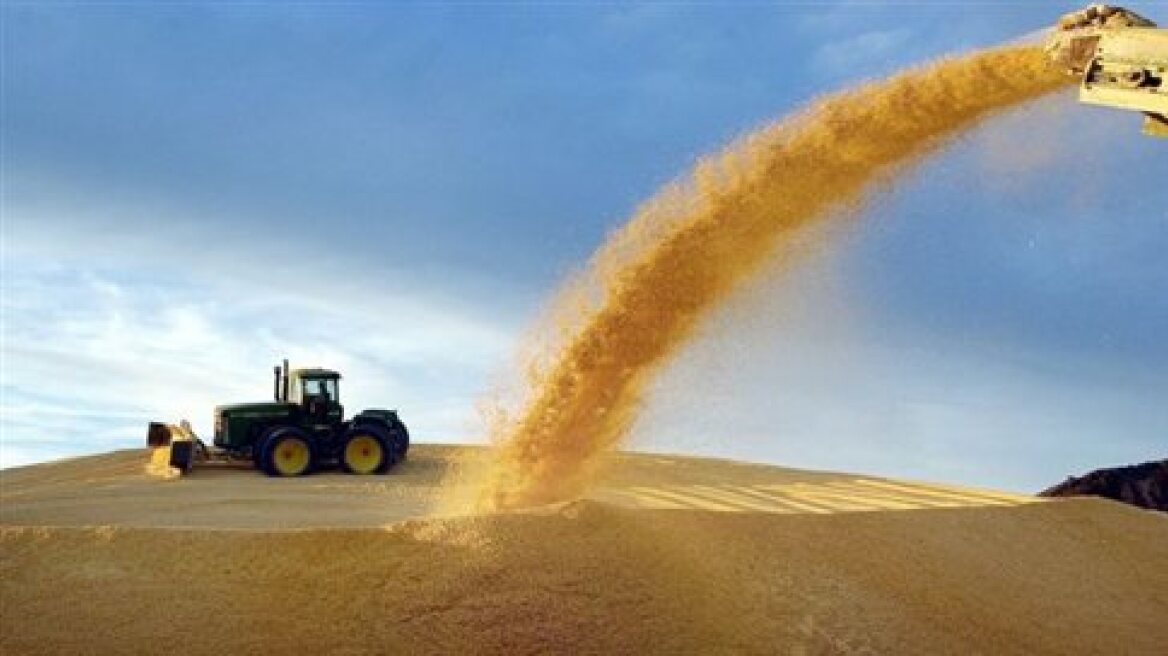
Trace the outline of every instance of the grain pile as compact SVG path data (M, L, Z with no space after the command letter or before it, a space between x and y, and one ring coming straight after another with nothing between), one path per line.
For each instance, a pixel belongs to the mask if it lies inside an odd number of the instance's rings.
M159 481L141 472L142 453L128 452L0 472L0 652L7 654L126 653L274 653L369 654L394 653L890 653L968 654L1154 653L1168 641L1168 523L1162 515L1095 499L1053 500L841 474L812 473L714 460L623 454L616 457L589 498L532 511L461 517L434 517L441 483L458 450L420 444L403 467L387 477L366 479L333 474L275 480L247 471L201 471L186 479Z
M944 60L824 98L797 115L761 129L697 165L691 177L667 188L647 204L597 252L586 271L555 300L545 328L534 333L522 365L527 377L514 393L503 393L487 413L497 457L483 478L476 504L485 509L518 507L574 498L585 488L599 457L627 434L646 383L691 337L699 320L777 253L790 259L794 250L815 250L805 231L858 204L874 184L891 181L895 174L984 118L1067 85L1071 81L1049 66L1038 48L1007 47Z

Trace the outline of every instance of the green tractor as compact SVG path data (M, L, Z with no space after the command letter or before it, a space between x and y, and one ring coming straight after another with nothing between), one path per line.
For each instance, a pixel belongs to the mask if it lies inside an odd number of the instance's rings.
M283 365L275 367L274 400L269 402L223 405L215 408L213 441L211 448L195 435L186 420L175 426L151 421L148 432L148 445L151 450L151 469L187 474L198 464L234 462L249 462L269 476L300 476L324 466L337 466L351 474L383 474L406 457L410 442L407 429L394 410L366 409L346 421L339 395L339 372L318 368L290 369L285 359Z

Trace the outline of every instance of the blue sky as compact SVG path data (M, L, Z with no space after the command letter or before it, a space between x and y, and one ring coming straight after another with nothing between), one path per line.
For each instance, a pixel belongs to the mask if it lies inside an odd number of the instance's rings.
M370 3L8 3L3 6L2 297L0 464L4 466L141 444L147 419L188 417L205 432L216 402L264 398L278 357L341 368L347 405L398 407L420 441L481 441L475 406L497 378L506 378L514 350L543 300L646 198L703 154L821 94L936 56L1028 35L1076 6L1066 3L806 3L774 4L429 4L393 6ZM1012 114L973 133L877 195L827 252L788 277L764 275L711 318L702 338L662 375L633 434L636 447L1034 490L1079 469L1163 456L1168 440L1168 264L1168 161L1164 143L1139 136L1137 116L1077 105L1065 94ZM1168 19L1163 3L1131 3L1154 19Z

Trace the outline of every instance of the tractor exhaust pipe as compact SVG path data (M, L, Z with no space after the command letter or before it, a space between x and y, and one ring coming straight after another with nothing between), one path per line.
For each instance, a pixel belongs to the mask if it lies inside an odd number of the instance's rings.
M282 401L286 403L288 400L290 391L289 370L289 362L287 358L283 358L283 372Z
M281 369L278 365L273 368L274 378L274 399L277 403L281 401Z

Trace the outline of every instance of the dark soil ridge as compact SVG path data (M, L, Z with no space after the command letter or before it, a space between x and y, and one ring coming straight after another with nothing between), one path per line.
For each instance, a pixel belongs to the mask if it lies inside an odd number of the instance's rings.
M1135 465L1098 469L1080 477L1069 477L1066 481L1041 492L1038 496L1051 497L1080 496L1085 495L1105 497L1142 508L1168 512L1168 459Z

